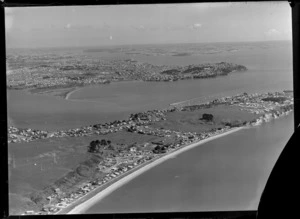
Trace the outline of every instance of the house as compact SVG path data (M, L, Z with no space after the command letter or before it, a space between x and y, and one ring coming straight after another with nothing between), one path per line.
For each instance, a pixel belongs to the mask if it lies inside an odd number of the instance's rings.
M137 148L135 147L131 147L130 150L130 152L136 152Z
M34 214L34 211L32 210L27 210L29 211L25 211L25 214Z
M58 188L56 188L55 191L55 193L60 194L62 193L60 189Z

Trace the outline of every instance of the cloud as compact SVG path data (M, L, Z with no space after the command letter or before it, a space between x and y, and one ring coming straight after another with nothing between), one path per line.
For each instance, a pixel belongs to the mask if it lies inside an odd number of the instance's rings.
M202 24L200 23L195 23L193 24L188 26L189 29L193 30L197 30L201 28L202 26Z
M13 9L9 8L5 8L4 11L5 9L5 25L6 31L10 31L12 29L14 21Z
M156 31L160 29L160 27L149 27L148 29L151 31Z
M108 25L105 21L101 26L102 29L110 29L111 27L112 26Z
M66 29L70 29L72 26L69 22L64 28Z
M292 38L292 33L291 29L281 30L280 31L274 28L273 28L271 29L270 29L265 32L264 33L266 38L278 40L291 40Z
M168 31L174 31L184 29L182 27L178 26L165 26L164 29Z
M35 32L44 31L45 29L46 28L34 27L36 28L32 28L31 31Z
M185 25L169 25L162 27L165 29L163 30L170 31L182 31L187 29L187 26ZM188 28L192 28L192 25L191 25L189 26L188 27Z
M14 8L5 7L4 9L5 11L5 15L9 14L13 14L14 10Z
M133 26L131 27L139 31L146 31L147 29L144 25L141 25L137 26Z
M5 25L6 31L10 31L13 27L14 20L12 15L6 15L5 18Z
M270 29L264 33L268 36L277 36L281 34L281 32L274 28L273 28L271 29Z
M82 25L74 24L76 25L68 23L66 25L62 27L64 29L70 31L91 31L97 29L93 26L88 24L89 25ZM48 29L61 29L61 27L58 27L54 25L49 24Z

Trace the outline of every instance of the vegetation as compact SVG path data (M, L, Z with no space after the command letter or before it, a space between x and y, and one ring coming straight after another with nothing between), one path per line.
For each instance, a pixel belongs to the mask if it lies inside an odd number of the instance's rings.
M202 116L201 120L204 120L209 122L213 121L213 115L212 114L208 114L204 113Z
M42 191L38 191L31 193L30 198L35 204L40 205L44 205L48 203L47 197L53 194L58 192L62 194L63 193L69 193L72 191L77 189L77 185L91 179L96 178L103 173L97 170L98 163L104 159L100 156L95 154L91 154L91 156L86 160L80 163L71 171L57 180L52 184L46 187Z
M284 113L285 111L292 110L293 106L292 99L286 95L281 93L257 95L249 95L245 93L232 97L220 98L204 104L189 106L186 108L181 107L171 110L154 110L141 113L131 114L129 120L117 121L110 123L92 125L93 129L88 128L85 130L100 131L106 129L111 132L102 133L107 139L92 140L92 136L82 145L87 145L87 149L81 147L81 160L73 166L71 171L57 180L50 186L41 192L37 192L31 195L32 203L42 206L49 205L49 196L53 196L60 203L60 198L67 197L74 191L76 191L88 182L92 184L99 180L103 179L109 171L116 174L108 177L116 178L123 171L122 168L111 170L121 162L127 169L128 163L127 159L135 165L139 165L150 160L153 154L158 154L167 153L169 147L174 148L179 147L197 140L205 138L212 132L226 130L230 127L237 127L252 123L258 123L272 117L276 118ZM80 133L91 134L83 129L65 133L74 133L73 137ZM29 130L28 133L36 133L35 130ZM18 133L18 130L12 129L13 133ZM277 104L278 102L283 101L283 104ZM198 115L203 115L200 119Z
M169 69L171 70L166 70L160 73L162 74L166 74L171 75L178 74L181 72L179 70L175 69Z
M263 101L269 101L273 102L282 103L286 100L288 99L285 97L268 97L266 98L262 98Z
M111 141L109 140L102 139L101 141L97 140L90 142L90 144L88 146L88 152L93 153L98 153L102 150L100 149L108 148L112 148L110 147L111 145Z
M241 120L240 119L231 121L230 119L223 119L222 122L223 125L231 127L239 127L246 124L248 122L244 121L244 122Z
M160 153L166 153L167 147L164 145L158 145L153 149L153 153L159 154Z

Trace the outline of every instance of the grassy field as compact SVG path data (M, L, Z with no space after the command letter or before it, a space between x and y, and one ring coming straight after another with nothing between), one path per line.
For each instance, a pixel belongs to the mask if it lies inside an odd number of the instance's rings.
M245 121L249 121L255 118L258 118L259 116L245 111L241 111L239 107L235 106L229 106L222 105L214 107L207 109L203 109L192 111L193 112L187 111L173 112L167 113L167 120L161 121L151 125L152 127L169 129L178 131L189 132L199 132L208 131L214 128L225 127L221 122L228 121L234 121L238 120ZM208 114L212 114L214 118L212 122L208 122L201 120L203 113Z
M105 136L106 139L110 139L113 143L122 144L131 144L135 142L138 143L150 142L151 141L162 139L162 138L154 136L137 134L138 133L133 133L125 131L119 131L121 132L111 133L110 133L106 135Z
M78 167L78 165L91 157L87 151L87 147L91 141L104 139L109 140L113 143L118 144L122 144L143 143L159 139L159 137L126 132L127 131L121 131L116 133L112 133L105 135L98 135L83 137L70 137L46 139L25 143L9 144L9 186L10 210L15 213L21 212L22 208L22 205L31 205L30 201L28 198L32 192L40 190L49 185L54 183L58 179L64 176Z

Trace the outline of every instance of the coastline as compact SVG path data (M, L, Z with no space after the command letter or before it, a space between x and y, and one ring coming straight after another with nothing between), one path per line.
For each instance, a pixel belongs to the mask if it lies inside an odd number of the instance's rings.
M115 182L102 190L102 188L96 189L90 193L87 194L69 206L69 207L73 209L68 210L68 207L67 208L60 210L63 212L57 212L57 214L63 213L68 214L82 214L92 206L110 194L117 189L121 187L143 173L160 164L169 159L173 158L181 153L182 153L193 148L201 145L213 140L230 134L236 132L245 128L246 127L238 127L233 129L232 129L223 133L215 135L199 141L183 147L172 152L164 156L160 157L149 163L137 169L125 176ZM82 199L88 198L86 201ZM90 195L90 198L86 197Z
M73 100L69 98L71 97L70 96L77 91L81 90L79 89L94 87L100 87L98 86L102 84L89 84L91 85L87 85L80 87L75 87L71 90L65 94L63 98L66 100ZM143 82L145 81L139 80L122 80L120 81L113 81L108 84L109 85L119 83L126 83L131 82L129 83L137 82L135 83Z
M64 99L67 100L69 100L70 96L74 93L80 89L80 88L77 87L75 88L74 89L70 91L66 94Z

